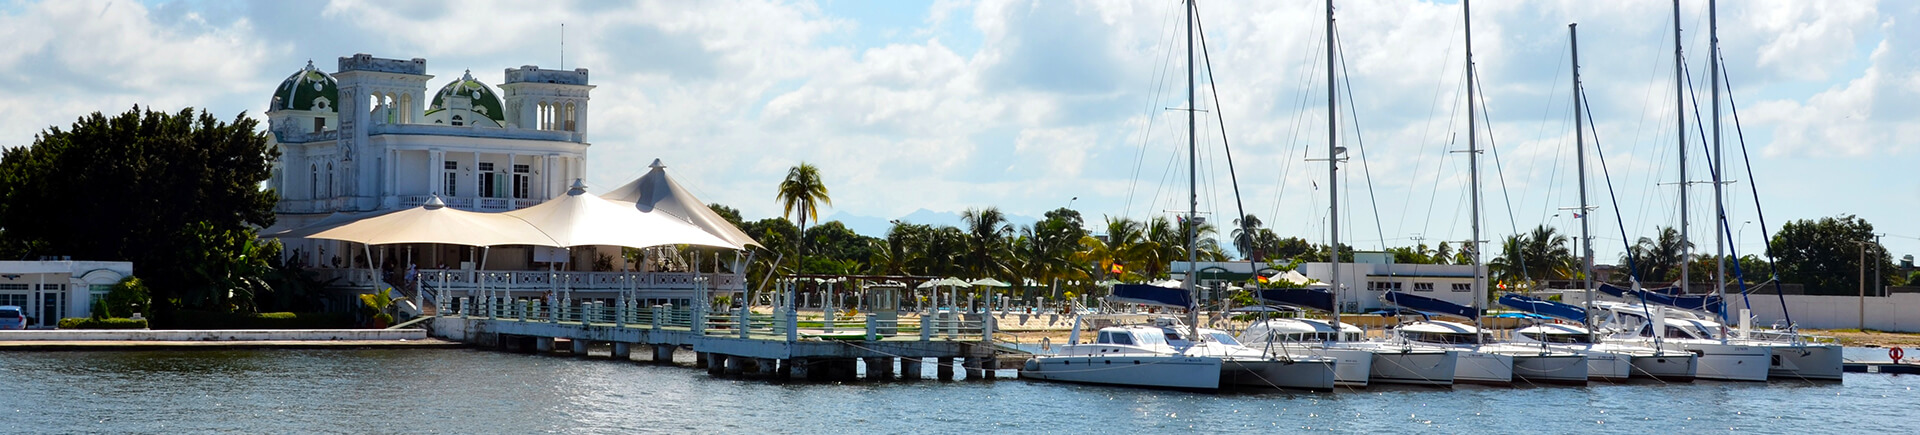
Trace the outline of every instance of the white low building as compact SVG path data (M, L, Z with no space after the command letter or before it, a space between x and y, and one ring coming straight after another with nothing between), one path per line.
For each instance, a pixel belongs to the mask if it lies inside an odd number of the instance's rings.
M1391 255L1368 253L1355 253L1355 262L1342 262L1338 267L1341 284L1338 296L1342 311L1359 312L1387 307L1381 297L1388 290L1435 298L1462 305L1472 305L1476 295L1484 299L1484 288L1479 292L1474 291L1474 267L1469 265L1411 264L1393 264ZM1270 277L1278 272L1264 263L1236 262L1200 262L1197 267L1201 285L1206 286L1210 281L1245 282L1257 269ZM1323 282L1331 282L1335 268L1330 262L1301 263L1296 271L1311 279ZM1174 262L1170 269L1175 279L1182 279L1188 269L1185 262ZM1201 295L1209 299L1215 295Z
M20 306L31 318L30 327L55 327L61 318L90 316L93 303L106 295L113 285L133 274L133 263L121 261L0 261L0 306Z

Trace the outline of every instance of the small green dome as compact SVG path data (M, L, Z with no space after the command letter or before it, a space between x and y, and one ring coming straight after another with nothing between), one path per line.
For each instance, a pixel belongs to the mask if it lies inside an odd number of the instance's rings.
M269 107L268 112L283 110L303 110L337 112L337 103L339 99L339 92L335 79L329 75L317 70L310 60L305 67L288 77L277 87Z
M446 109L445 100L451 96L464 96L470 98L472 111L489 118L498 123L504 124L505 120L502 101L491 88L472 77L469 70L460 78L442 87L434 96L426 113L430 114Z

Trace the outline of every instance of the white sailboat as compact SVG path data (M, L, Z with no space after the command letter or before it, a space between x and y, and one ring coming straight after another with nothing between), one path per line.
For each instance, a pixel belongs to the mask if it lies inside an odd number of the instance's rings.
M1142 295L1144 302L1187 309L1188 317L1185 328L1171 318L1157 318L1154 325L1102 327L1093 343L1079 342L1081 317L1077 319L1068 344L1056 355L1037 355L1027 362L1021 376L1036 379L1116 385L1210 390L1220 388L1224 383L1329 392L1335 385L1337 359L1318 355L1273 354L1246 348L1225 332L1197 327L1198 307L1193 301L1195 275L1183 280L1181 289L1166 289L1149 286L1135 286L1130 288L1152 293ZM1189 110L1190 207L1187 219L1197 216L1197 136L1194 110ZM1192 0L1186 2L1188 42L1188 109L1194 109L1193 27L1195 8ZM1188 263L1197 263L1195 226L1187 227ZM1119 297L1123 286L1115 286L1115 297Z
M1696 375L1697 361L1693 353L1620 343L1599 343L1593 331L1579 326L1564 324L1540 324L1514 330L1513 340L1576 353L1587 357L1588 379L1610 382L1624 382L1636 376L1671 382L1691 382ZM1594 281L1593 276L1594 253L1589 219L1581 218L1581 259L1587 306L1582 310L1559 303L1509 295L1500 302L1531 312L1547 311L1552 315L1583 323L1592 322ZM1574 117L1579 213L1589 217L1592 209L1588 202L1586 183L1584 93L1578 54L1577 25L1569 23L1569 34Z
M1780 380L1841 380L1843 371L1842 347L1837 343L1822 343L1811 341L1794 331L1783 334L1766 334L1757 340L1751 330L1751 317L1746 309L1741 311L1740 329L1734 332L1738 341L1768 348L1771 352L1769 378ZM1712 93L1713 144L1715 164L1713 173L1714 196L1716 211L1716 291L1721 297L1721 312L1725 314L1726 262L1726 224L1725 201L1723 192L1724 154L1721 149L1720 76L1717 30L1717 5L1713 0L1709 0L1710 50L1710 68ZM1712 331L1724 341L1728 341L1726 325Z
M1470 2L1462 0L1465 37L1468 119L1468 146L1472 249L1472 263L1475 273L1472 285L1474 296L1470 316L1476 325L1430 320L1404 324L1395 329L1395 335L1403 340L1447 346L1460 354L1454 381L1495 384L1511 384L1517 379L1531 383L1583 384L1588 380L1584 360L1580 355L1539 346L1529 346L1495 342L1477 326L1487 289L1482 261L1481 202L1478 168L1477 125L1474 72L1472 53Z

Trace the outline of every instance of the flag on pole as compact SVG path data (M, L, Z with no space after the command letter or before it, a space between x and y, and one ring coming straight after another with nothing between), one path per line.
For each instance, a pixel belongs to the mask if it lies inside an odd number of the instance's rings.
M1114 274L1120 274L1124 273L1124 268L1122 264L1116 262L1111 264L1110 268L1110 272Z

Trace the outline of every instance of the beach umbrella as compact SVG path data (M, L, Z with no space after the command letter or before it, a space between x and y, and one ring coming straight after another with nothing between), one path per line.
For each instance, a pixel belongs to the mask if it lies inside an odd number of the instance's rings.
M1011 284L989 277L987 278L983 278L967 283L969 285L992 287L1011 287Z

